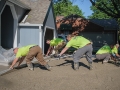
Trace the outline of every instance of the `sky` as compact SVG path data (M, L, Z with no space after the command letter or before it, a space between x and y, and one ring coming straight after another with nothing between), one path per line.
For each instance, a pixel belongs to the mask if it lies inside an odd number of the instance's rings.
M82 11L83 12L85 17L88 18L86 17L92 14L92 10L90 10L90 6L92 5L90 1L88 0L72 0L70 1L74 1L73 4L74 5L78 5L78 6Z

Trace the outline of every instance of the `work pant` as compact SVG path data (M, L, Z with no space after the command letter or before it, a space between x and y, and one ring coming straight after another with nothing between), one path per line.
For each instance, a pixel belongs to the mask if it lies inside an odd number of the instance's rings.
M60 49L64 47L66 44L66 42L64 41L62 42L56 46L55 45L54 51L55 49L55 54L58 54Z
M25 58L25 59L27 63L28 64L32 62L30 61L32 61L34 57L38 60L41 65L46 65L47 63L43 58L42 50L39 46L35 46L30 48L28 53L26 57Z
M84 53L86 56L86 58L89 63L92 63L92 54L93 48L91 44L85 46L81 48L80 48L75 52L73 56L74 62L75 63L79 62L80 58L83 57Z
M96 59L100 60L104 59L102 60L107 60L108 61L110 59L111 55L112 54L106 53L102 54L96 54Z

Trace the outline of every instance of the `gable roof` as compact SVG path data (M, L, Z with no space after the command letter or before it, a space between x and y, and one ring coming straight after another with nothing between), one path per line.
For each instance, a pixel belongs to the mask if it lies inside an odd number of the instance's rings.
M14 5L15 11L16 9L16 14L19 15L18 18L18 22L21 22L25 16L31 9L31 8L26 5L19 0L1 0L0 3L0 11L2 14L2 9L3 11L6 6L6 4L9 4L10 7L10 4ZM23 9L24 11L20 14L18 13L19 11L20 10L20 13ZM20 6L21 10L20 9L18 9Z
M43 24L43 22L44 20L50 5L51 1L52 0L18 0L20 1L31 8L31 10L28 14L28 16L26 20L26 22L28 22L34 24L39 24L37 23Z
M89 19L91 23L92 21L93 23L103 27L105 31L106 30L118 30L119 26L116 20L114 19Z

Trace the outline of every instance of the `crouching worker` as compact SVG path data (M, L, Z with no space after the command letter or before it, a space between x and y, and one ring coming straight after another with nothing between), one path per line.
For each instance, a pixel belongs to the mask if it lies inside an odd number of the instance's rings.
M92 64L92 57L91 59L92 55L92 52L93 50L91 42L85 38L81 36L76 36L68 35L67 38L68 42L64 49L62 50L58 57L59 57L71 47L73 47L77 49L73 56L74 68L74 70L78 70L79 68L79 61L82 56L83 58L84 53L86 56L86 58L89 64L90 70L92 70L93 69Z
M66 44L66 43L63 39L59 38L54 38L56 39L48 40L45 42L50 45L47 52L46 56L48 56L51 52L52 54L53 49L55 51L55 55L53 56L57 56L58 53L60 49L64 47Z
M116 61L116 59L120 58L120 55L118 53L119 44L117 44L113 46L112 53L112 59Z
M96 53L96 59L99 60L104 60L101 62L105 63L109 61L111 57L111 53L112 47L108 45L105 45L99 49Z
M27 45L29 46L25 46L20 48L16 48L13 50L16 55L16 57L12 63L12 66L11 64L10 69L13 69L15 64L18 62L18 66L22 63L25 58L27 65L29 69L29 70L33 70L33 65L31 61L32 61L34 57L38 60L40 64L45 66L50 72L51 68L45 60L43 59L42 50L38 45Z

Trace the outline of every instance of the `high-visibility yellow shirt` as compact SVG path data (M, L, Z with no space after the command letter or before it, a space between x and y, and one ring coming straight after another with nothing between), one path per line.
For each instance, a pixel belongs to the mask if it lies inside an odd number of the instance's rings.
M75 49L81 48L88 44L89 43L91 42L87 39L81 36L74 36L76 37L72 37L72 39L67 43L66 47L72 47L77 48Z
M114 54L118 54L118 50L116 46L114 46L112 50L113 55Z
M28 54L30 46L31 47L36 45L28 45L23 47L22 47L18 49L18 51L16 55L16 58L21 58L19 57L26 56Z
M56 46L60 43L63 42L63 39L59 38L56 38L50 41L50 46Z
M99 49L96 54L102 54L107 53L111 53L111 48L109 47L111 46L105 45Z

